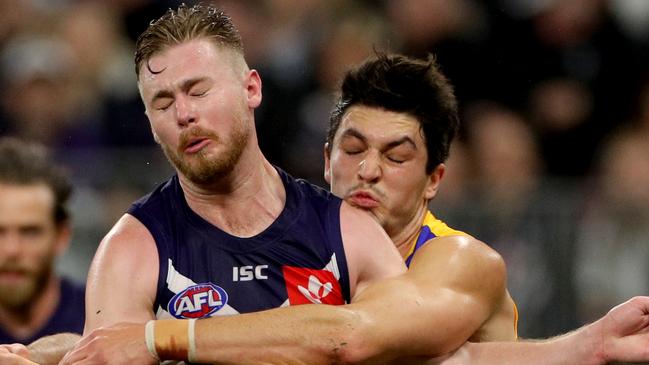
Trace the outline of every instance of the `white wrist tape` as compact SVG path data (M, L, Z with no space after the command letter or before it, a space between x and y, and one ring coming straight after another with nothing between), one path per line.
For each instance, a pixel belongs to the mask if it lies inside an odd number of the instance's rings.
M189 362L196 362L196 354L195 331L195 325L196 319L189 319L188 322L188 347L187 358Z
M160 359L157 353L155 345L155 320L151 320L146 323L145 330L145 335L146 347L149 352L155 359L159 361Z

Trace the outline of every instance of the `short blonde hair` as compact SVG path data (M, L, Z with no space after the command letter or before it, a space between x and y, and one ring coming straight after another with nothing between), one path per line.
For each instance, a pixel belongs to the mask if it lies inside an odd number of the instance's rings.
M138 79L141 66L153 56L170 46L182 43L191 40L203 38L213 40L217 45L229 48L243 55L243 45L238 31L229 17L222 11L212 6L200 5L189 7L183 3L177 10L170 9L160 18L151 22L147 29L137 38L135 57L135 68Z

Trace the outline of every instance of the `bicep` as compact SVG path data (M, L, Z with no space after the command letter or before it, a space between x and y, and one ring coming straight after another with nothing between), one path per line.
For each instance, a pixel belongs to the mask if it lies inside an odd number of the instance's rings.
M428 318L431 323L435 323L445 329L445 334L437 339L440 350L448 351L456 348L480 330L485 323L497 313L506 295L506 271L504 261L496 252L481 242L469 237L454 236L435 239L428 243L416 254L406 275L409 281L415 284L415 291L423 304L422 318Z
M364 335L370 337L372 342L393 348L396 357L407 356L434 356L448 352L460 346L489 318L498 300L504 291L504 274L500 269L497 257L491 257L480 248L458 246L454 243L441 242L429 242L425 247L431 245L427 250L421 249L415 257L408 272L400 276L372 284L359 294L352 306L366 317L368 331Z
M153 238L145 227L133 217L125 214L102 241L93 259L88 276L86 295L86 320L84 334L101 326L106 326L120 322L142 322L154 318L153 307L153 302L155 298L159 268L158 259L158 253Z

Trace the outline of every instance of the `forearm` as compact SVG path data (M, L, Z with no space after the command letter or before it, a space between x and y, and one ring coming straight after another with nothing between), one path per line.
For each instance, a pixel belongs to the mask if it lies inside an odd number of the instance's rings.
M365 327L363 323L364 319L357 312L341 306L311 305L304 305L287 310L283 308L268 312L247 314L231 317L217 317L195 321L195 356L191 361L203 363L232 364L236 363L257 364L307 364L358 363L367 356L361 353L363 345L357 340L364 337L359 334ZM187 331L187 321L164 320L155 322L156 349L161 359L184 360L189 349L178 351L178 344L189 344L184 335Z
M570 333L551 339L535 341L501 342L475 343L467 343L447 358L431 360L425 364L430 365L464 365L468 364L483 365L516 365L520 364L535 365L595 365L606 364L599 351L600 347L599 336L595 327L590 325Z
M456 302L455 297L443 292L435 296L437 300L426 300L405 282L390 280L381 284L382 290L367 289L356 303L344 306L312 305L295 306L229 317L215 317L195 322L195 362L226 364L236 363L315 364L369 364L388 363L397 358L434 356L446 353L458 347L469 338L476 324L459 315L465 312L461 306L447 304ZM188 345L178 351L178 343L187 344L188 323L181 321L163 321L156 322L156 333L164 333L166 337L155 340L171 350L162 359L182 360L187 357ZM400 296L384 295L387 285L392 286L387 291L399 289ZM448 318L462 318L453 323L448 323ZM174 327L165 331L164 326Z
M54 335L47 336L33 342L27 346L29 351L29 359L41 365L57 365L67 352L73 348L75 343L82 337L78 334L70 333L63 333Z

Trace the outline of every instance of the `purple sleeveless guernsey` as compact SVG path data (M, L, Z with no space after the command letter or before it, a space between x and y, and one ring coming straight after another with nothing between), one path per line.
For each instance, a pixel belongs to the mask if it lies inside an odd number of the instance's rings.
M212 225L191 210L185 199L177 175L132 205L128 212L146 226L155 240L159 256L159 274L156 299L153 310L158 318L196 318L252 312L284 306L311 303L340 305L350 301L349 278L340 229L340 200L330 193L303 180L297 180L277 169L286 191L285 207L277 219L266 229L257 235L249 238L235 237Z

